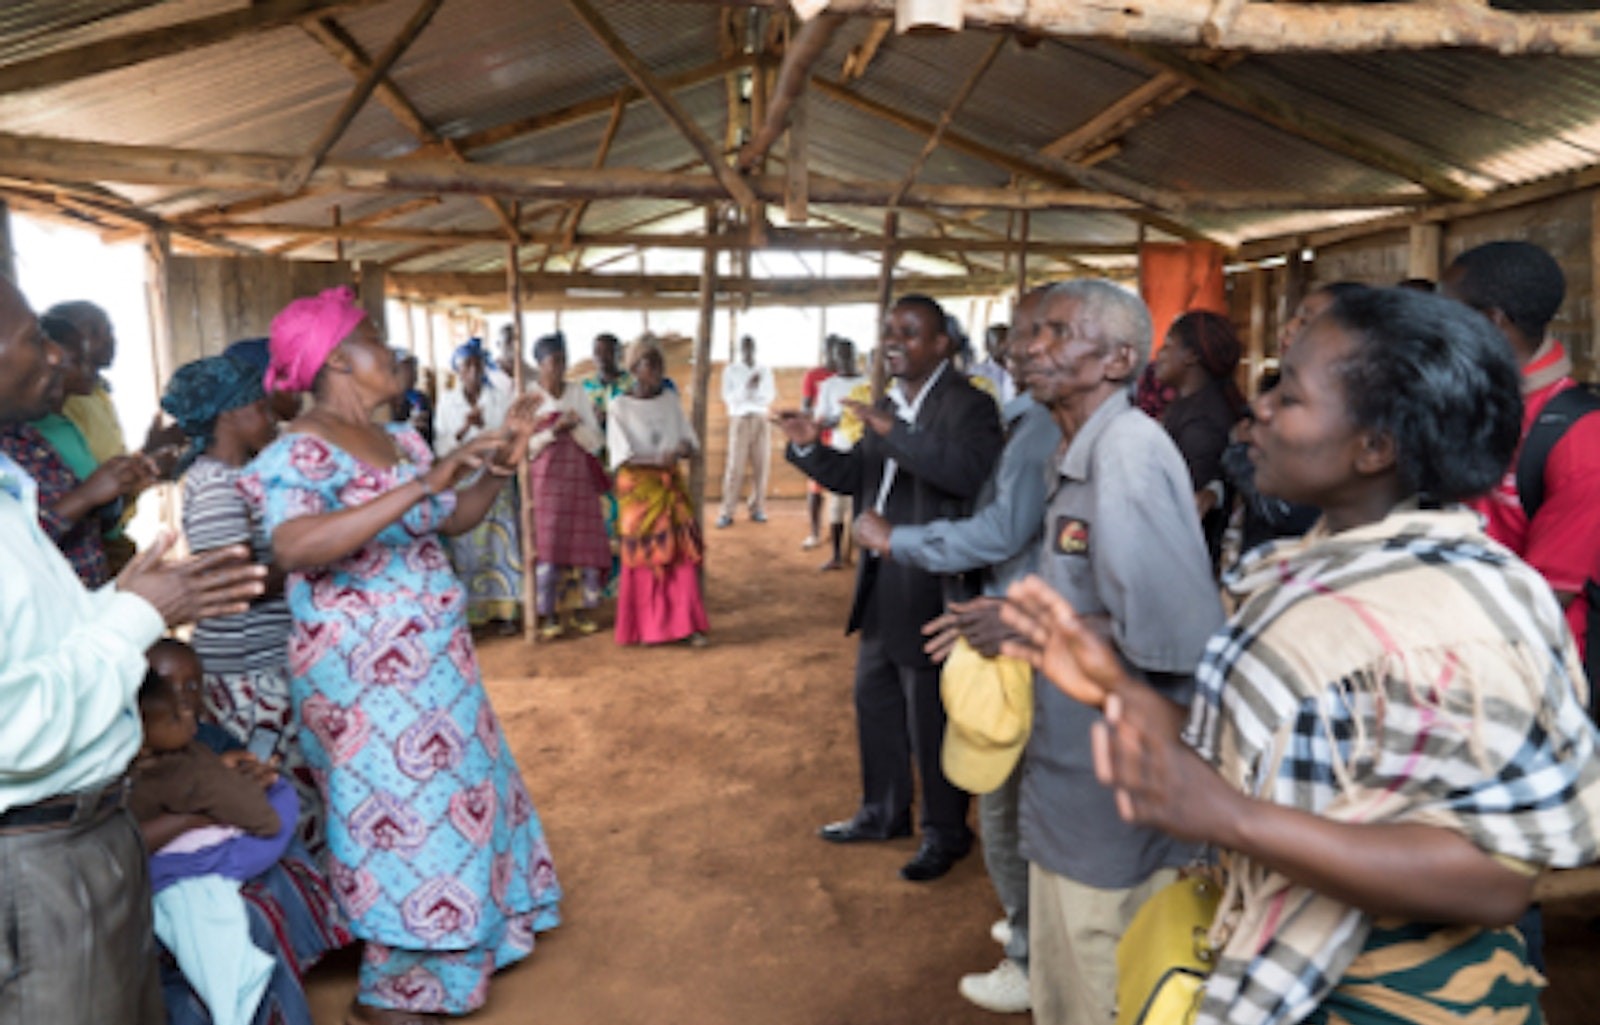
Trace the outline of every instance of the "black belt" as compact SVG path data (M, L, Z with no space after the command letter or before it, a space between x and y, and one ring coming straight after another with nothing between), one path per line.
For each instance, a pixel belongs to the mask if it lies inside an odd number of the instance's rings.
M122 807L126 799L128 781L126 777L119 777L105 784L77 793L50 798L33 804L15 807L0 813L0 832L57 828L91 820L107 810Z

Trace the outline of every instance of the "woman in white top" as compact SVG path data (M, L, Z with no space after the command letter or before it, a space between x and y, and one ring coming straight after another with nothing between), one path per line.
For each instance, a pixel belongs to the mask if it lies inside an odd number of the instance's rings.
M622 565L616 621L616 639L619 644L672 642L687 639L693 646L703 646L708 625L697 572L704 551L700 528L677 465L700 449L699 440L684 414L676 392L664 390L664 360L658 344L648 337L629 347L625 366L634 378L631 392L612 401L607 421L607 447L616 478Z
M450 538L451 561L468 594L468 621L473 627L489 625L505 636L518 632L522 583L522 562L518 532L516 481L508 478L486 517L470 532ZM451 362L457 381L440 396L435 422L434 450L441 458L502 424L515 396L499 375L490 374L492 367L480 338L473 338L456 349Z
M597 628L588 613L600 603L612 556L600 503L611 484L597 456L605 443L592 402L581 387L567 385L567 356L564 338L559 332L539 338L533 350L539 381L531 391L543 399L533 417L537 426L529 446L529 486L531 495L524 536L533 539L526 551L527 571L533 573L540 638L550 640L564 633L563 613L570 613L571 626L581 634L592 634Z

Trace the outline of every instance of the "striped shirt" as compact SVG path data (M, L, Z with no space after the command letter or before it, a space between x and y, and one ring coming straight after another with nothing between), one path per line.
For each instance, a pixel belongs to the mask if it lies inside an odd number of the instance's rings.
M258 562L269 564L272 558L270 541L236 485L244 468L229 466L209 456L200 456L192 465L183 479L183 528L190 551L199 552L248 541ZM287 640L292 620L282 593L259 598L244 614L206 619L197 624L191 641L207 674L226 675L281 669L287 662Z

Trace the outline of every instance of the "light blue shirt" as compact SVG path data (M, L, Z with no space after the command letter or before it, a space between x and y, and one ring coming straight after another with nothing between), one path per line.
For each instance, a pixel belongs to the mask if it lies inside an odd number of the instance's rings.
M0 573L0 811L101 785L122 773L143 741L135 697L146 671L144 651L164 633L164 620L149 603L112 585L91 593L38 525L35 482L14 462L0 453L0 551L4 553L4 571Z
M1011 583L1032 571L1037 564L1052 458L1061 442L1061 433L1048 410L1025 393L1012 400L1002 412L1008 435L997 469L978 495L978 512L964 520L941 520L918 526L896 526L890 534L891 559L940 575L993 567L985 576L984 593L1000 597Z

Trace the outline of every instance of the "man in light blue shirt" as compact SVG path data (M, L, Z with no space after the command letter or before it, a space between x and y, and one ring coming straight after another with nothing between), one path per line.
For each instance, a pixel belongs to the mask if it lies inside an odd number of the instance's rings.
M135 696L145 673L144 651L171 624L238 612L263 589L264 568L243 564L248 552L242 546L185 560L163 561L168 539L135 558L115 584L90 593L38 525L36 486L15 463L0 455L0 548L7 562L0 584L0 886L8 897L0 905L0 1025L163 1021L145 856L137 826L124 807L125 769L143 742ZM14 285L0 278L0 422L40 416L61 389L60 350L45 335Z
M1015 305L1005 359L1021 393L1004 405L1002 417L1007 439L996 471L979 493L976 511L972 517L893 527L875 512L865 512L856 524L857 543L883 557L912 565L931 573L949 574L983 570L984 595L1002 598L1008 585L1035 570L1047 498L1047 470L1061 442L1061 432L1047 408L1035 402L1027 392L1026 348L1037 327L1036 313L1046 289L1042 287L1028 293ZM980 837L986 867L1006 915L993 929L1007 954L995 969L962 977L959 992L982 1008L999 1013L1023 1013L1032 1007L1028 979L1028 865L1019 852L1018 803L1021 763L997 790L979 796Z

